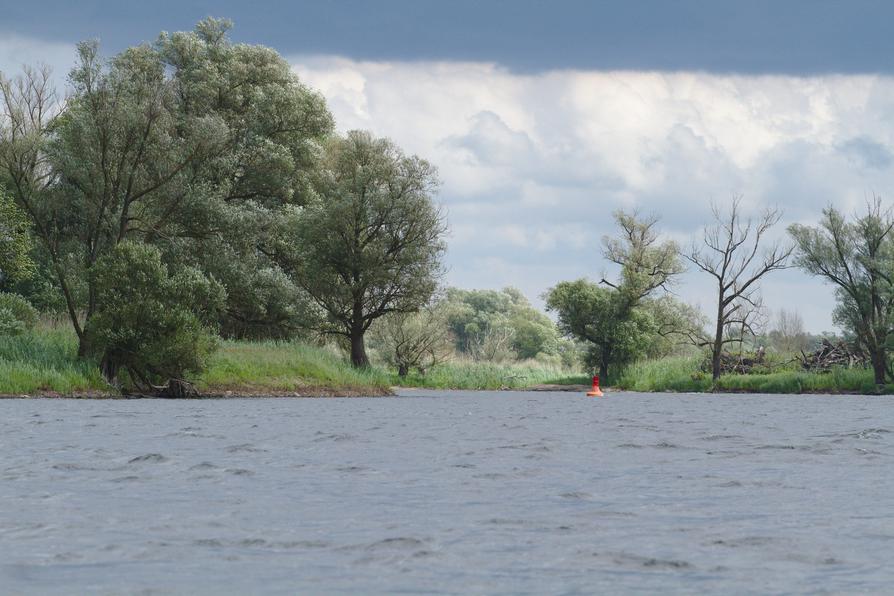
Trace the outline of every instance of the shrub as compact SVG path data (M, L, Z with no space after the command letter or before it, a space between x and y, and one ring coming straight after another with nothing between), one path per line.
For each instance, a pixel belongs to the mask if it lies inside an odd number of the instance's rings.
M33 327L37 323L38 314L36 310L29 302L19 295L8 293L0 293L0 335L17 335Z
M382 352L385 362L398 370L399 376L404 377L414 368L422 374L427 370L451 357L451 339L447 325L446 312L441 303L424 307L419 313L393 313L381 318L372 329L372 337Z
M124 243L99 260L91 272L97 293L97 310L87 325L88 344L94 354L101 357L104 376L113 383L118 383L117 373L121 370L127 371L130 384L142 391L149 391L171 379L180 379L203 370L207 358L216 348L215 324L226 297L223 287L197 270L186 268L171 276L157 249L146 244Z

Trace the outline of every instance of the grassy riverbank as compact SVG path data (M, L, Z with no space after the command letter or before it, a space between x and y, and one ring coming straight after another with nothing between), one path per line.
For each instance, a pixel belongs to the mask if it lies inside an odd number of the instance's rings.
M462 361L437 366L426 375L412 374L404 378L376 367L363 371L356 370L340 355L328 349L299 342L260 342L222 341L219 349L210 359L207 370L195 380L200 393L209 395L384 395L394 386L452 389L519 389L543 383L586 383L586 378L575 376L562 368L533 363L494 364ZM35 330L16 337L0 337L0 395L46 395L115 396L114 391L104 383L95 365L76 359L77 342L73 331L63 327L42 326Z
M715 390L725 392L780 393L785 394L808 393L863 393L870 394L879 392L873 381L872 371L865 369L834 369L827 373L806 373L792 366L764 374L726 375L720 377ZM707 392L712 390L711 376L699 371L701 357L682 357L641 362L629 367L615 384L618 388L632 391L655 392L669 391L676 392ZM888 385L881 389L885 393L894 393L894 385Z
M0 335L0 395L73 394L105 394L108 388L103 381L96 366L76 359L77 341L72 330L46 327L14 337Z
M262 342L222 341L219 349L211 358L207 369L196 381L196 387L204 395L389 395L391 383L388 376L375 369L361 371L353 368L345 359L326 349L297 342L268 341Z
M294 342L238 342L224 341L210 360L208 368L195 382L201 393L208 395L379 395L388 394L391 383L389 376L377 370L356 371L340 357L327 350ZM95 365L76 359L77 341L73 331L64 328L42 327L16 337L0 337L0 395L112 396L117 395L102 379Z
M521 389L539 385L587 384L590 377L536 362L496 364L460 360L435 367L424 376L415 373L403 378L380 368L357 371L340 355L331 350L299 342L258 342L224 341L209 362L208 368L195 382L204 395L385 395L392 386L472 390ZM43 395L114 396L115 392L104 383L95 365L76 359L77 342L73 331L63 327L42 326L35 330L16 337L0 337L0 395ZM782 393L878 393L870 371L862 369L837 369L825 374L806 373L792 368L766 374L727 375L720 378L716 390L726 392ZM642 362L629 367L613 385L620 389L647 392L707 392L712 390L710 375L699 372L700 357L685 357ZM886 393L894 393L894 384L881 389Z
M403 378L390 374L392 384L398 386L422 388L482 390L522 389L542 384L580 384L588 382L589 377L578 375L561 367L545 365L533 361L501 364L460 360L439 365L423 375L415 373Z

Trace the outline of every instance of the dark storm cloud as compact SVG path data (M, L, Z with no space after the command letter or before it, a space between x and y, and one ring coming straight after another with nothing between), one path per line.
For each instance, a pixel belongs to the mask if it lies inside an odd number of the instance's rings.
M358 59L393 60L465 60L497 62L519 72L533 72L556 69L699 70L718 72L806 74L831 73L889 73L894 71L894 35L890 34L894 2L879 0L677 0L555 0L551 2L532 0L367 0L270 2L169 0L136 3L116 1L2 0L2 31L64 42L100 36L110 52L139 41L154 39L160 30L185 30L206 15L229 17L237 23L235 38L270 45L287 54L336 54Z

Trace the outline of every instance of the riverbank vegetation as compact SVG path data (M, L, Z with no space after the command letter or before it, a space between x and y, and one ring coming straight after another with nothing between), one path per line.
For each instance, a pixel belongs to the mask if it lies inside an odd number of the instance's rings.
M517 389L539 384L583 383L587 380L561 364L532 361L482 362L461 359L440 365L424 374L414 371L404 376L384 365L356 368L336 345L317 345L300 340L222 340L217 350L210 356L202 373L193 380L200 394L217 396L290 395L385 395L393 386L459 389ZM107 383L95 362L77 357L77 335L67 326L44 323L21 334L0 336L0 395L9 396L33 395L60 396L115 396L119 393Z
M872 371L866 368L854 368L836 367L825 373L805 372L798 364L779 365L758 373L721 375L716 381L712 379L711 373L704 370L706 362L701 356L684 356L638 362L626 368L614 384L618 389L647 392L709 392L778 393L787 394L810 393L857 393L861 394L894 393L894 384L879 386L875 384Z
M336 345L320 346L297 340L224 340L209 359L206 369L195 380L197 389L204 395L236 396L243 395L384 395L394 386L440 389L496 390L503 389L522 389L544 385L582 385L590 382L587 375L556 362L521 361L489 362L463 357L441 363L423 373L414 370L403 376L375 355L375 366L357 369ZM794 362L770 362L762 371L745 375L727 374L713 382L704 355L696 354L638 361L626 367L618 377L608 381L618 389L648 392L707 392L711 391L765 393L894 393L894 385L876 386L871 369L835 367L827 373L805 372ZM94 362L77 359L77 335L63 326L41 324L34 330L14 336L0 336L0 395L113 396L118 395L105 381Z
M615 211L616 233L603 238L603 258L616 270L595 280L560 281L542 295L550 315L539 311L518 289L478 290L443 287L447 221L436 199L439 181L435 165L363 130L339 134L323 97L302 83L284 58L271 48L231 42L228 21L208 18L190 32L162 33L155 42L134 46L106 59L95 42L82 42L64 94L57 91L47 68L26 68L15 77L0 73L0 394L139 394L178 397L206 394L381 394L394 385L440 388L493 389L586 382L591 372L622 388L653 391L884 391L894 378L889 351L894 325L894 218L877 198L851 219L829 206L817 226L793 225L780 234L781 211L750 212L739 195L714 207L714 220L692 247L682 247L662 234L659 216ZM820 338L806 336L795 312L781 311L772 325L759 291L762 279L794 265L836 287L835 322L843 332L846 360L808 357ZM688 265L710 277L715 288L707 315L678 299L672 291Z

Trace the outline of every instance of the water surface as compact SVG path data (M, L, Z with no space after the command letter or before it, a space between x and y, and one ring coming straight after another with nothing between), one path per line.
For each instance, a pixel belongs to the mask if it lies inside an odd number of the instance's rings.
M417 391L398 398L85 401L36 399L0 401L0 585L3 593L409 593L776 592L885 592L894 584L894 402L884 397L672 395L612 394L599 400L568 393L477 393Z

